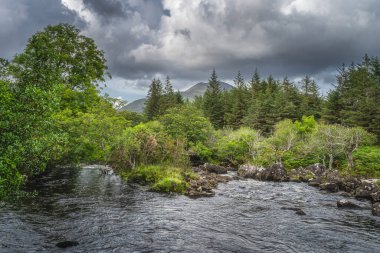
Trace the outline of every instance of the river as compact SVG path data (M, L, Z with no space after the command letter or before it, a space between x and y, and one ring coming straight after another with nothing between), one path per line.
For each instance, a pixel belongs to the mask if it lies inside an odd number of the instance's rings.
M233 181L218 186L215 197L210 198L190 199L184 196L160 194L148 191L144 187L126 184L117 175L102 175L98 169L90 166L82 169L74 168L63 168L52 170L42 178L33 182L30 188L36 191L38 197L26 199L18 203L0 206L0 252L197 252L201 253L208 252L380 252L380 217L372 217L368 202L359 202L366 208L359 210L338 209L335 202L343 197L338 194L325 193L301 183L285 183L263 182L253 180ZM79 245L64 249L56 248L56 243L67 240L78 241ZM291 210L283 210L289 207L301 207L307 215L300 216Z

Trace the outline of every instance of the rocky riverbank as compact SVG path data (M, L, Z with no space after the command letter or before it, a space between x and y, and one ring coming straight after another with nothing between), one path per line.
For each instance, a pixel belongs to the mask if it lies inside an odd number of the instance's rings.
M289 172L286 170L282 164L277 163L268 168L258 167L250 165L244 165L240 166L237 173L240 177L266 181L289 182L287 181L298 182L304 182L311 186L330 192L335 192L342 191L342 195L346 197L353 197L361 200L365 199L371 201L372 205L372 214L376 216L380 216L380 179L364 179L357 177L343 174L336 170L327 170L322 164L316 164L303 168L294 169ZM358 206L346 199L337 203L338 208L357 208Z
M214 189L221 183L227 182L233 180L247 178L263 181L288 182L304 182L311 186L316 187L322 190L330 192L337 192L341 191L341 195L347 198L351 197L361 200L369 200L372 204L372 213L376 216L380 216L380 179L365 179L349 175L343 174L336 170L327 170L322 164L315 164L304 168L300 168L287 171L282 164L278 163L267 168L248 165L243 165L238 168L236 176L227 175L228 171L237 170L233 168L210 164L206 164L195 167L192 169L200 176L196 179L190 180L185 194L190 197L194 198L203 197L210 197L215 195ZM338 208L361 208L349 199L342 199L336 203Z

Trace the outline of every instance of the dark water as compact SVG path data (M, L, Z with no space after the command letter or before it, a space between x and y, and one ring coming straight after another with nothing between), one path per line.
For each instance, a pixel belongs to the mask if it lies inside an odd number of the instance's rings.
M16 205L0 207L0 252L201 252L380 252L380 219L371 215L368 202L361 203L367 209L359 210L337 210L336 201L342 198L339 194L326 194L304 184L260 182L252 180L244 181L235 181L219 185L216 197L193 200L183 196L169 196L147 191L143 188L126 185L116 176L102 176L96 168L79 169L62 169L50 172L44 179L33 183L39 197ZM74 240L79 242L78 246L60 250L54 244L66 240ZM294 211L280 209L286 207L301 207L305 212L306 216L297 216Z

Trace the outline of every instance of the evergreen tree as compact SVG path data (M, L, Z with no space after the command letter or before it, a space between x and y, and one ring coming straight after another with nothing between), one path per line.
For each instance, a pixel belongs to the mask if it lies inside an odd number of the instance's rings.
M224 112L221 87L216 74L215 68L214 68L211 76L208 83L206 91L204 95L203 108L205 115L208 117L215 128L222 128L224 124Z
M153 79L148 92L147 98L145 102L144 115L145 113L147 120L151 120L155 118L160 115L161 111L161 106L162 88L162 84L160 80L161 79Z
M169 76L167 76L163 92L160 103L160 113L163 114L169 109L177 105L177 96L174 91L170 80Z
M247 112L248 99L247 94L248 96L247 88L243 77L239 71L237 75L234 80L235 87L231 90L229 98L223 101L230 101L229 110L226 114L226 120L227 124L235 129L239 127L243 124L243 118L246 116Z
M342 68L337 78L337 85L335 90L330 93L325 104L324 113L323 118L329 123L340 123L344 125L352 127L356 126L360 126L368 131L376 134L379 139L380 135L380 72L379 70L380 62L378 58L370 58L366 55L363 59L362 63L357 65L351 65L348 69Z
M320 118L321 110L321 103L322 101L319 94L319 89L316 83L310 76L306 75L300 82L300 86L302 97L302 102L301 107L300 109L303 115L309 116L313 115L316 118Z
M256 67L254 74L251 79L250 83L250 87L252 95L252 99L253 98L260 92L261 79L257 69Z

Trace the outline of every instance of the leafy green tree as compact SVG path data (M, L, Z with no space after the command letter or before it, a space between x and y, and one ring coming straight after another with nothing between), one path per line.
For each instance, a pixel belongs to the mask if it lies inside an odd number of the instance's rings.
M222 97L222 92L218 78L214 68L208 83L206 91L204 95L203 102L203 109L206 116L208 117L215 128L222 128L224 124L224 111Z
M346 128L346 130L344 133L344 137L343 146L344 152L347 158L349 168L352 170L355 168L353 153L363 144L370 145L374 143L375 137L375 136L367 132L362 128L358 127L353 127L355 128Z
M147 119L151 120L157 117L161 114L162 110L161 105L161 100L163 91L162 90L162 84L160 80L161 79L153 79L148 92L147 98L145 102L144 113Z
M77 90L81 91L94 88L94 84L97 88L98 84L106 79L103 78L108 75L105 57L103 52L97 48L96 44L92 39L80 34L79 29L67 24L52 25L48 25L44 30L33 35L29 40L25 50L22 54L16 55L11 64L12 71L17 81L26 85L32 85L47 89L56 84L63 84L73 90Z
M167 114L163 115L159 120L165 128L165 130L171 137L175 139L179 139L187 143L191 146L199 142L206 142L213 130L212 126L209 120L203 116L202 112L193 106L189 105L183 105L185 106L173 108L168 110Z
M297 130L291 120L287 119L289 120L285 120L278 122L275 126L275 130L272 136L265 140L264 146L273 152L276 160L276 162L282 162L282 159L287 152L292 150L296 145L299 140L299 138L297 134Z

